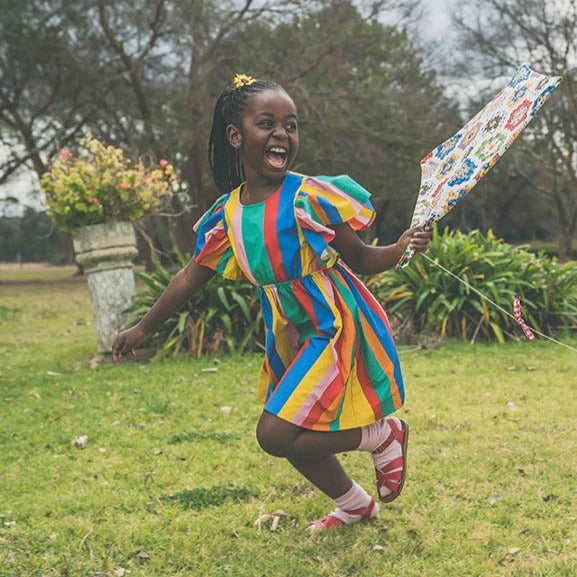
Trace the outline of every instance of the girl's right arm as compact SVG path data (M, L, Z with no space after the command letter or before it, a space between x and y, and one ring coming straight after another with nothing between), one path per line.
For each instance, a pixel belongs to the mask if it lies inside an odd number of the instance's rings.
M209 280L215 274L213 270L198 264L192 260L173 277L160 297L142 318L137 325L118 334L112 346L112 357L114 361L119 361L123 357L134 355L134 349L169 318L181 308L194 292Z

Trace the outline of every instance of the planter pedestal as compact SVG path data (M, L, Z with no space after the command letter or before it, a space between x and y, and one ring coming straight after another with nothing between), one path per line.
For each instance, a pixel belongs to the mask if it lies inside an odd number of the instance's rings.
M109 355L115 337L123 324L126 310L131 304L135 288L133 269L133 260L137 256L136 239L132 224L127 222L113 222L86 226L81 229L74 238L74 247L78 264L82 265L86 274L95 321L99 355Z

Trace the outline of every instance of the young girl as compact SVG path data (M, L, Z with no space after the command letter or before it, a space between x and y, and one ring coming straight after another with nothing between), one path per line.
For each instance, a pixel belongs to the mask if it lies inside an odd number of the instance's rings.
M427 250L431 231L409 229L391 247L366 246L354 232L369 226L375 216L369 193L348 176L310 177L288 171L299 148L297 110L291 97L276 83L237 74L234 88L223 91L216 104L209 144L209 159L216 185L223 194L195 225L198 238L192 261L175 275L162 295L136 326L118 335L112 348L113 360L133 354L133 349L182 306L192 293L211 278L215 271L229 279L246 279L258 286L266 330L266 354L259 380L259 394L265 405L255 433L260 446L270 455L286 458L299 472L335 502L335 510L309 526L316 531L373 519L378 515L378 505L365 490L345 473L335 454L355 450L370 452L375 467L379 500L389 502L399 497L405 479L408 424L396 417L385 417L402 407L404 399L403 380L386 313L354 273L373 274L393 268L409 244L417 253Z

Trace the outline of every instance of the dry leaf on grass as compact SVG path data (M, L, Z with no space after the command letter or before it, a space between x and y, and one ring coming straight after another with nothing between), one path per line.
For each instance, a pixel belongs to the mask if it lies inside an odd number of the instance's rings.
M152 557L147 552L143 551L139 551L135 556L137 558L142 561L147 562L151 561Z
M86 435L82 435L78 437L74 439L73 439L72 443L75 447L79 449L85 449L88 441L88 437Z
M277 530L280 522L281 518L293 518L295 516L283 510L279 510L271 514L263 514L258 517L254 524L255 524L260 532L264 523L271 521L270 531L273 532Z

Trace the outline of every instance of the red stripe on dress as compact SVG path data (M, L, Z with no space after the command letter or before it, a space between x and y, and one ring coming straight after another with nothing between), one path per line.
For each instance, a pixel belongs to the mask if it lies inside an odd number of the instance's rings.
M382 320L391 336L394 335L386 312L384 308L366 286L347 268L348 278L352 281L354 286L358 293L370 310ZM334 270L333 273L338 277L342 284L346 286L347 282L340 270Z
M328 428L327 419L327 413L332 415L336 411L338 406L342 400L342 396L345 392L345 384L350 374L343 365L343 351L348 339L348 335L345 331L346 327L344 322L337 336L329 339L328 345L333 352L333 364L335 368L335 375L308 413L304 419L304 423L311 427L317 423ZM341 309L342 305L340 294L334 288L332 284L326 276L323 274L319 280L327 293L329 299L341 314L341 318L346 322L346 316ZM347 368L351 368L351 363L349 363ZM333 421L335 417L333 415L330 420Z
M330 421L326 418L327 414L331 412L331 408L334 410L332 406L335 402L344 392L344 387L342 383L339 385L338 381L343 379L339 370L326 388L324 392L316 402L307 415L301 425L306 428L316 428L320 425L327 430L329 430L329 423L334 420L334 415L330 414Z
M279 204L282 195L277 190L267 201L265 205L264 218L264 239L265 249L277 282L281 282L287 279L286 272L282 258L282 254L277 233L278 229L276 221L278 216Z
M316 329L319 330L319 321L316 313L314 307L314 305L308 291L303 287L301 279L298 279L293 282L293 291L296 298L298 302L306 313Z

